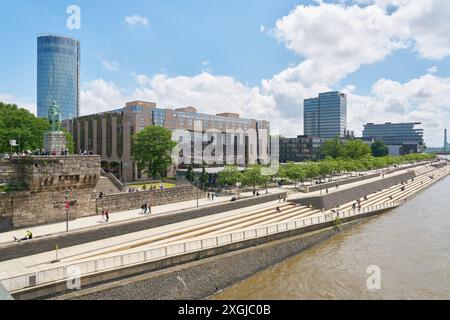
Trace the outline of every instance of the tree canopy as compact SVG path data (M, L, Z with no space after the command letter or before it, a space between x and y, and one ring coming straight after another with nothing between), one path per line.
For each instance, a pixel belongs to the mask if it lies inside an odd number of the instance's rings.
M259 165L252 165L247 168L244 172L242 176L242 181L243 185L250 186L254 189L258 186L266 185L270 178L269 176L266 176L261 173L261 166Z
M186 178L190 183L191 181L191 183L195 181L195 173L194 173L192 165L190 165L187 170L186 174Z
M228 186L232 187L236 185L237 182L242 182L242 175L239 171L236 166L228 166L218 174L218 180L220 184L224 186Z
M205 167L203 167L202 172L199 178L199 182L201 183L202 188L204 188L208 186L209 179L209 175L206 171Z
M12 150L16 152L28 150L33 152L43 148L44 134L50 129L50 125L47 119L43 118L39 118L26 109L18 107L17 105L11 104L7 104L0 102L0 153L6 153L11 151L10 140L15 140L20 145ZM74 143L72 135L64 129L62 129L66 136L68 153L73 153L74 149Z
M350 158L342 159L336 159L328 158L324 160L316 162L290 163L281 166L278 176L281 178L286 178L291 181L296 183L305 179L321 179L329 175L346 172L386 168L387 166L403 164L420 161L431 160L437 157L436 155L430 154L411 154L403 156L394 156L374 157L369 154L359 158L354 159Z
M380 141L375 141L371 146L371 152L374 157L381 157L386 156L389 154L389 150L387 146L384 142Z
M44 133L49 130L50 126L49 122L46 119L38 118L29 111L12 104L5 104L0 101L0 153L11 152L10 140L15 140L21 145L15 151L20 151L27 150L34 151L43 148L43 141Z
M345 142L343 142L338 137L326 141L322 147L322 154L325 158L340 159L358 159L371 154L371 148L367 144L360 140L352 140Z
M149 126L133 136L132 141L133 141L132 148L132 157L136 162L139 169L144 171L144 172L154 179L165 176L172 163L172 159L171 154L173 149L176 145L176 142L172 141L172 135L171 131L159 126Z

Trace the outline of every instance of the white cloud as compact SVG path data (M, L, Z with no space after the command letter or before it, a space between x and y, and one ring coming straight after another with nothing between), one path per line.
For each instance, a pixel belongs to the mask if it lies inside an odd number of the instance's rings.
M118 62L116 61L110 61L105 59L100 55L96 55L96 56L100 61L102 65L103 68L108 71L115 72L113 71L118 71L120 66Z
M260 28L260 32L263 33L266 31L266 27L263 25L261 25Z
M119 66L118 62L114 61L101 60L101 61L103 68L109 71L117 71L119 70Z
M434 74L438 72L438 67L436 66L435 66L428 68L427 71L429 74Z
M86 115L111 110L117 108L122 108L128 100L123 95L119 87L112 82L109 82L102 79L98 79L84 84L80 94L81 115Z
M203 61L202 64L203 68L202 72L211 73L212 73L212 67L210 62L208 61Z
M163 73L151 76L134 74L136 88L125 95L115 84L100 79L87 84L82 93L82 97L93 109L106 110L121 106L126 100L141 99L157 102L160 107L178 107L194 105L202 112L215 113L227 111L238 112L244 117L270 120L274 132L293 137L303 132L303 99L316 96L320 92L340 88L339 82L356 71L363 65L373 64L381 61L398 50L407 48L416 52L422 59L442 59L450 54L450 19L446 18L450 10L450 1L444 0L415 1L410 0L346 0L333 4L317 1L312 5L300 5L276 22L275 28L268 31L274 37L299 56L299 62L286 68L270 78L262 80L260 87L250 87L230 77L213 75L208 60L202 63L203 73L189 77L185 76L169 77ZM404 121L423 121L427 143L439 145L444 124L449 123L450 89L450 78L435 77L437 66L427 70L428 74L404 83L382 79L373 84L371 94L364 96L358 95L353 84L341 89L349 95L349 128L361 134L362 124L369 122ZM129 25L148 25L148 19L136 15L128 18ZM259 31L267 33L267 27L262 25Z
M133 27L136 26L140 25L146 27L149 25L149 21L147 17L144 17L137 14L130 16L126 16L124 20L126 24Z

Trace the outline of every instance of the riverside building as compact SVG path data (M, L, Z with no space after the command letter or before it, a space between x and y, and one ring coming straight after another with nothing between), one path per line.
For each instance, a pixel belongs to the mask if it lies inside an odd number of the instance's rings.
M317 98L307 99L304 100L304 135L317 137L325 139L331 139L337 137L344 137L347 132L347 95L336 91L334 92L320 93Z
M214 162L206 165L213 167L220 167L226 164L233 164L244 165L254 163L254 153L261 159L267 159L270 153L270 123L264 120L246 119L235 113L222 113L215 115L198 113L196 108L190 107L175 109L159 109L155 103L142 101L133 101L126 104L124 108L63 121L63 126L73 135L76 150L92 152L101 156L102 168L113 173L120 179L128 181L146 178L138 169L131 156L131 137L149 126L160 126L171 130L174 134L174 140L178 141L185 140L193 156L188 163L182 163L178 166L182 168L194 163L194 167L202 167L203 163L205 150L214 149L211 153L214 157ZM186 152L185 148L181 153Z
M416 127L416 125L422 124L418 122L412 123L394 123L388 122L384 124L367 123L364 127L363 134L363 139L383 142L388 146L390 155L403 155L413 153L422 152L424 145L424 130Z
M280 159L280 163L295 162L300 162L312 160L314 161L321 159L321 148L324 142L324 139L308 136L298 136L294 138L280 138L279 149Z

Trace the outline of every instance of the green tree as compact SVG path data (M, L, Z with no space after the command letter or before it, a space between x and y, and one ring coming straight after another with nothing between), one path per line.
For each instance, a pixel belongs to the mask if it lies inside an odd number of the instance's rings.
M43 148L43 137L45 132L49 130L50 126L49 122L46 119L38 118L26 109L20 108L16 105L12 104L5 104L0 101L0 153L10 152L11 148L9 142L11 140L16 140L20 145L20 150L17 149L13 151L20 151L27 150L34 151Z
M371 152L374 157L383 157L389 155L389 150L387 146L384 142L380 141L375 141L371 146Z
M69 154L74 154L75 150L75 146L74 142L73 137L66 129L62 128L61 130L64 132L66 139L66 147L67 149Z
M189 182L193 183L195 180L195 173L194 173L192 165L190 165L187 170L186 174L186 178Z
M345 153L348 158L355 159L359 159L371 154L371 150L369 146L367 144L360 140L352 140L347 142L344 146L345 150Z
M322 154L324 158L329 157L333 158L334 159L345 157L346 155L344 146L338 136L336 138L328 140L325 141L321 149Z
M171 153L177 142L172 141L172 134L170 130L157 126L149 126L132 137L132 157L136 162L139 169L142 170L154 179L164 176L172 163Z
M256 186L260 186L266 184L269 178L268 176L265 176L261 174L261 167L258 165L252 165L254 166L249 166L249 168L243 173L242 177L242 181L243 185L252 186L253 190L256 190Z
M320 181L328 175L332 173L333 169L332 165L331 164L332 161L325 160L318 163L318 172L320 176Z
M230 188L236 185L237 182L241 182L242 180L242 175L238 170L236 166L227 166L225 169L220 172L219 171L218 179L219 183L223 186L229 186Z
M208 185L209 180L209 176L207 172L206 171L205 167L203 167L202 174L200 176L199 180L202 186L202 190L203 189Z
M305 168L304 170L303 165L292 163L294 162L290 162L286 165L282 166L281 170L281 177L286 178L295 183L295 187L296 187L298 182L304 182L306 175Z
M320 173L319 171L318 164L316 163L311 162L304 165L306 177L307 178L312 180L318 177Z

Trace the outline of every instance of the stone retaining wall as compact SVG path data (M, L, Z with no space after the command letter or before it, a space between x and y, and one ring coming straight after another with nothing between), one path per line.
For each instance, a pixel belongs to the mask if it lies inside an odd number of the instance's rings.
M103 198L97 200L98 209L106 208L112 213L132 210L141 208L142 205L146 202L152 206L156 206L193 200L197 198L197 192L195 187L189 185L185 186L181 186L172 188L148 191L144 191L129 193L121 193L104 195ZM198 194L199 198L203 198L207 196L204 192L199 190Z
M17 180L17 170L16 170L14 165L9 161L4 160L0 160L0 184L3 183L8 183L13 182Z
M416 177L414 170L403 174L385 178L381 180L375 181L369 183L339 191L334 191L328 195L316 196L292 200L292 202L308 206L311 205L316 208L328 210L352 201L354 201L368 195L391 187Z
M94 189L100 176L100 161L98 156L29 156L25 157L12 157L8 162L10 167L15 169L15 182L22 183L27 186L26 191L16 192L0 193L0 232L18 228L24 228L44 224L65 221L66 217L66 211L65 207L67 200L70 204L69 219L74 219L95 214L95 204Z

